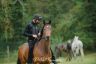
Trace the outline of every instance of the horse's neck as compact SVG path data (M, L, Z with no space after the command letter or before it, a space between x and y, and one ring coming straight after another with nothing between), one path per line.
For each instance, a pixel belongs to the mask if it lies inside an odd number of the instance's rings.
M50 39L47 40L43 38L39 41L38 46L40 46L40 47L43 51L47 53L50 48Z
M78 39L74 41L73 44L74 46L78 46L79 48L79 46L83 47L83 43L79 40Z
M74 39L73 42L76 43L77 43L78 39Z

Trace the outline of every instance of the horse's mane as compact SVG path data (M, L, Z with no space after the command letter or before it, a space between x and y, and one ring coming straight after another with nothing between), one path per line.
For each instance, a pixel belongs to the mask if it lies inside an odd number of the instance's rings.
M40 39L41 39L43 35L43 31L45 24L41 30L41 32Z
M47 22L46 24L44 24L42 29L41 30L41 34L39 40L41 40L43 35L44 27L47 23L48 24Z

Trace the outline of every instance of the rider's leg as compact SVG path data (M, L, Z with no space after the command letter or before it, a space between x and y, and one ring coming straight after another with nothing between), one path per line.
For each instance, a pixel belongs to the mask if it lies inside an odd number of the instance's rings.
M28 41L29 49L28 58L27 63L29 64L33 62L33 50L35 43L34 41Z

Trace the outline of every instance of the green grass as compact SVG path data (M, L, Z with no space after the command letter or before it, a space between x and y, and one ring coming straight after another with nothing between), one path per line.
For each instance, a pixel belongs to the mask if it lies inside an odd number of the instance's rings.
M89 53L85 54L85 56L83 60L80 58L76 59L72 59L72 61L68 62L70 61L66 61L66 57L61 57L56 60L60 61L61 62L57 64L96 64L96 53L91 53L87 54ZM10 53L10 57L8 58L7 59L7 55L3 58L0 57L0 64L16 64L17 58L17 51L13 51L15 52Z
M16 64L18 52L16 51L10 53L9 58L8 58L7 54L2 56L2 58L0 58L0 64Z
M96 64L96 53L92 53L90 54L85 55L83 59L79 57L77 59L73 59L69 62L70 61L66 61L66 60L67 59L62 57L57 59L60 63L57 64Z

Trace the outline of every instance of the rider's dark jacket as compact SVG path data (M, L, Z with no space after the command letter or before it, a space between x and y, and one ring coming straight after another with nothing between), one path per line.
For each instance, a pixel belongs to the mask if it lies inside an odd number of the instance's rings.
M28 37L28 42L30 40L34 40L36 38L32 37L33 34L38 35L39 31L40 31L37 25L38 24L35 24L31 22L31 23L28 24L25 29L23 35L27 37Z

